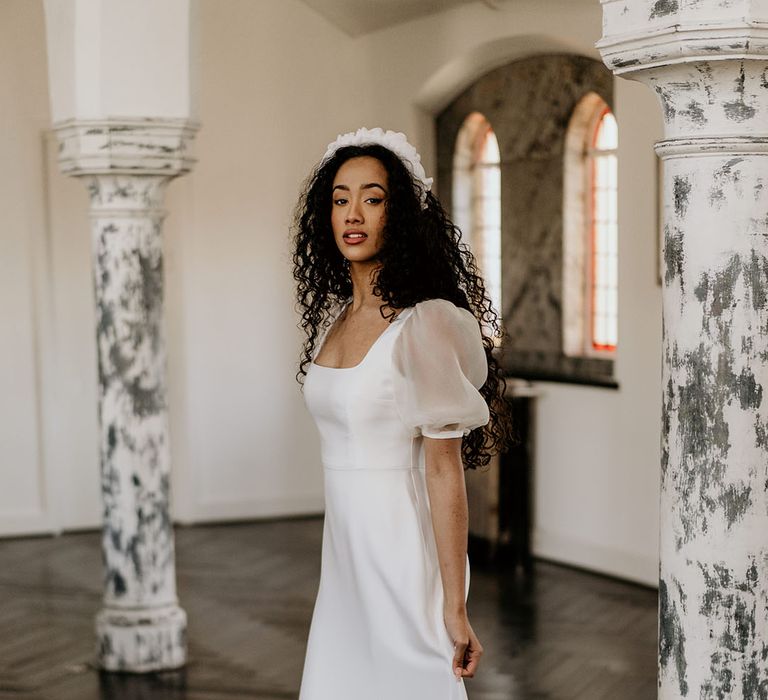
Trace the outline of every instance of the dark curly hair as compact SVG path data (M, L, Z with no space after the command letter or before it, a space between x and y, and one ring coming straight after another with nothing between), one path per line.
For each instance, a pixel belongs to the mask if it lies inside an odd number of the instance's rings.
M311 364L316 341L321 331L330 320L329 313L335 303L347 299L353 292L345 257L337 247L331 226L332 184L338 170L345 161L358 156L372 156L382 163L388 174L389 193L385 203L385 220L382 245L378 257L380 264L373 279L372 293L383 301L379 311L391 321L396 309L409 307L427 299L442 298L468 310L492 332L492 337L483 333L483 342L488 364L488 377L480 391L489 408L490 422L481 429L472 430L462 441L462 455L465 469L488 465L491 456L516 441L509 404L502 396L507 385L498 362L492 353L495 337L502 339L504 334L468 245L461 240L461 231L450 220L437 198L430 191L426 195L426 207L422 208L419 186L399 157L381 144L340 147L330 159L316 167L306 181L294 214L292 247L293 275L297 283L297 302L306 339L296 378L302 386L307 364Z

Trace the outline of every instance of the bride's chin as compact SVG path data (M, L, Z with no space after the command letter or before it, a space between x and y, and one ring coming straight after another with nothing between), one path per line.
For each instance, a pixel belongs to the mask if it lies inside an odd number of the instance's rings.
M347 265L354 263L357 264L375 264L379 262L378 254L371 254L365 257L353 258L343 256L345 260Z

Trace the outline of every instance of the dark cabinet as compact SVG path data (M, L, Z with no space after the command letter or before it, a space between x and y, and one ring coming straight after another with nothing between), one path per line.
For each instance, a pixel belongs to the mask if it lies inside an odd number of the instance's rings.
M486 565L513 571L519 568L529 574L532 569L531 536L533 513L534 426L536 391L530 383L508 380L507 400L511 406L517 439L508 449L493 458L488 468L467 474L467 488L470 512L469 555L472 564Z

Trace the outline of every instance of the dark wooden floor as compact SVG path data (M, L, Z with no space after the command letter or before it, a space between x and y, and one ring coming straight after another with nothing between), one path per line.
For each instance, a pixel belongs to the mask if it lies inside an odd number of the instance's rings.
M93 621L101 596L101 557L98 533L69 534L61 537L0 540L0 700L96 700L281 700L297 698L306 640L318 580L322 519L310 519L177 529L177 568L180 600L189 617L189 663L184 671L142 676L127 674L101 674L94 668ZM486 650L478 677L466 681L470 700L650 700L656 697L656 591L537 560L531 580L473 567L469 601L471 621Z

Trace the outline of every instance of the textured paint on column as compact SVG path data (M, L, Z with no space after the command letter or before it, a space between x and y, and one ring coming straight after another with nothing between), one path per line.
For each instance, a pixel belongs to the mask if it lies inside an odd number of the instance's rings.
M768 700L768 395L768 199L765 186L768 169L768 31L764 23L767 0L603 0L604 36L598 44L606 64L617 73L648 84L659 98L666 136L655 148L664 161L663 330L661 457L661 517L659 605L659 699L696 698L702 700L726 698Z
M753 119L757 125L768 120L768 106L763 95L768 83L768 64L762 61L739 59L724 60L705 60L674 65L674 78L667 73L649 74L647 81L659 98L665 123L665 134L666 138L736 135L742 130L748 130Z
M69 119L54 125L59 141L59 163L63 173L82 178L90 194L96 307L101 476L103 500L103 555L105 567L104 606L96 616L97 656L102 669L144 672L176 668L186 662L186 615L176 600L173 529L170 514L170 458L165 378L166 358L163 328L162 204L165 185L173 178L190 171L195 161L189 148L199 125L190 119L150 118L123 119Z
M165 348L163 333L162 196L168 178L151 175L98 175L87 179L91 202L98 352L100 445L104 512L103 549L105 568L105 607L97 621L99 653L103 666L114 669L144 670L179 666L185 659L185 615L176 604L173 530L169 514L170 461L165 379Z
M163 179L158 177L101 176L90 179L97 323L97 337L100 401L101 456L104 505L104 548L106 568L106 595L110 604L133 607L151 599L155 605L174 603L172 529L167 510L170 466L167 438L167 417L165 377L165 352L162 330L162 299L163 279L161 237L162 212L157 206L162 197Z
M659 641L661 697L727 697L764 698L768 692L768 446L768 399L764 396L768 374L768 197L761 181L768 165L768 154L712 154L669 158L665 164L665 271L663 343L662 522Z
M103 506L104 605L96 618L97 656L102 669L141 672L177 668L186 662L186 615L176 601L173 532L170 514L170 463L165 378L165 348L163 333L162 201L165 185L174 177L189 171L194 162L189 145L199 125L186 119L137 118L120 120L67 120L55 126L59 141L59 162L62 172L82 178L90 193L93 248L99 395L100 453Z

